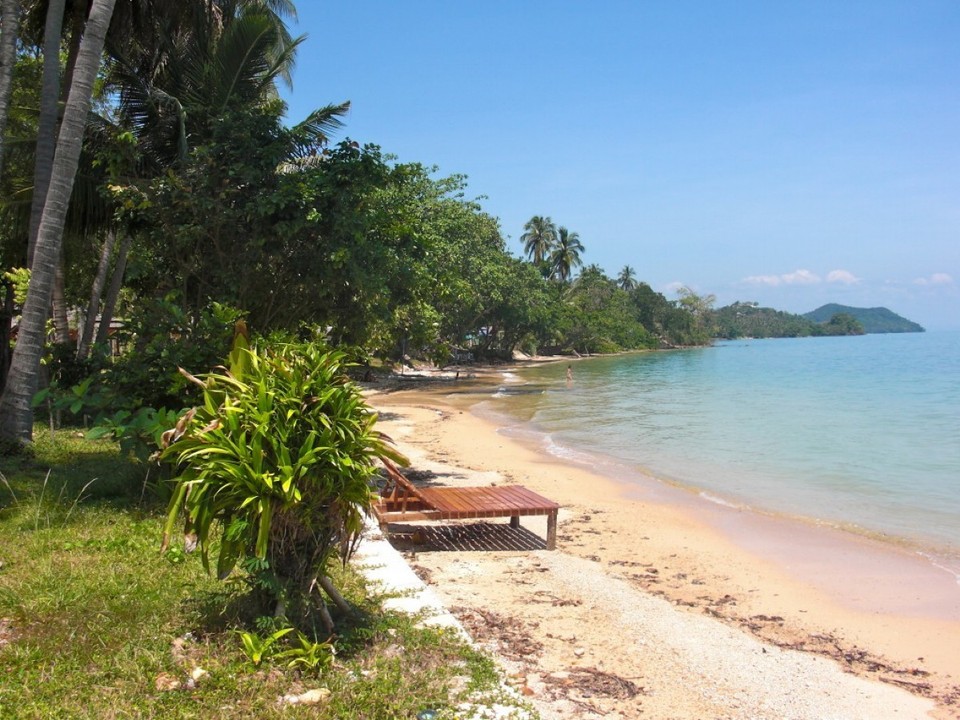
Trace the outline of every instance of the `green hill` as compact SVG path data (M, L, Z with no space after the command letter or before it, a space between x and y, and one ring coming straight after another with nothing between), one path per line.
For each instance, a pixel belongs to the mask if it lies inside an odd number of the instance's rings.
M802 316L818 323L829 322L832 317L839 313L844 313L850 315L860 322L865 332L869 334L911 332L924 332L925 328L914 322L910 321L883 307L871 308L858 308L830 303Z
M736 302L730 305L712 311L711 320L715 337L729 339L744 337L763 338L774 338L849 335L860 335L866 333L861 324L848 314L838 313L830 316L823 322L816 322L807 317L760 306L755 302Z

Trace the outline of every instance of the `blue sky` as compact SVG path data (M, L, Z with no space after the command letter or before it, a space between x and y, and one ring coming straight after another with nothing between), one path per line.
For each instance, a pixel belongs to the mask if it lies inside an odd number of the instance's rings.
M294 34L308 35L299 52L292 91L284 91L292 123L320 105L348 100L353 104L341 137L377 144L400 161L437 166L439 175L466 174L470 193L499 221L511 252L520 256L522 227L532 215L544 215L580 234L586 263L598 263L611 277L629 263L640 278L672 299L679 284L716 297L718 306L742 299L793 312L807 312L826 302L891 309L932 329L960 327L960 2L953 0L760 2L493 0L482 2L355 0L340 3L300 0Z

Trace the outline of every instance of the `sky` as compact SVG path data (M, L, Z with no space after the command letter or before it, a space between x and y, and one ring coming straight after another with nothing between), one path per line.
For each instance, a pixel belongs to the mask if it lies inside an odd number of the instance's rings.
M437 167L437 176L467 175L468 195L499 221L510 253L521 256L523 226L533 215L543 215L580 234L584 264L597 264L612 278L629 264L638 278L674 300L678 286L716 296L716 307L742 300L801 314L830 301L858 307L884 306L931 329L960 329L960 3L955 0L756 0L579 0L487 0L478 3L425 0L299 0L292 33L307 36L299 50L292 88L283 91L291 124L329 103L352 102L345 127L336 138L376 144L399 161Z

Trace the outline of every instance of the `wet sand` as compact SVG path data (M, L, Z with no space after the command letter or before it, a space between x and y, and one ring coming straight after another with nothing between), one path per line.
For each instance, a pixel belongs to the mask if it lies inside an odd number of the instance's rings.
M394 545L407 551L410 562L479 640L499 655L544 717L771 718L960 718L960 591L956 579L907 549L833 529L718 505L650 477L626 484L579 465L566 463L499 431L496 424L469 411L478 396L452 381L420 388L411 380L407 391L371 394L369 401L383 414L380 426L409 455L414 480L443 485L522 484L562 504L556 553L541 549L546 524L542 518L524 518L517 534L503 524L475 523L463 528L420 523L392 528Z

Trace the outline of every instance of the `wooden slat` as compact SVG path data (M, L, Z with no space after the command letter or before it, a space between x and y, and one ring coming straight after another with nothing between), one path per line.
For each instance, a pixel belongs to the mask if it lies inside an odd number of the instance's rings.
M454 487L434 487L420 488L413 485L392 462L383 460L394 487L376 503L374 510L383 528L390 521L471 519L510 517L513 525L521 516L548 515L547 549L555 549L557 516L560 505L522 486Z
M521 486L499 487L435 488L420 488L420 498L428 505L439 511L444 519L462 519L519 515L544 515L556 510L559 505Z
M417 521L436 520L441 519L435 511L408 511L386 512L377 511L376 514L379 522L382 524L393 522L404 522Z

